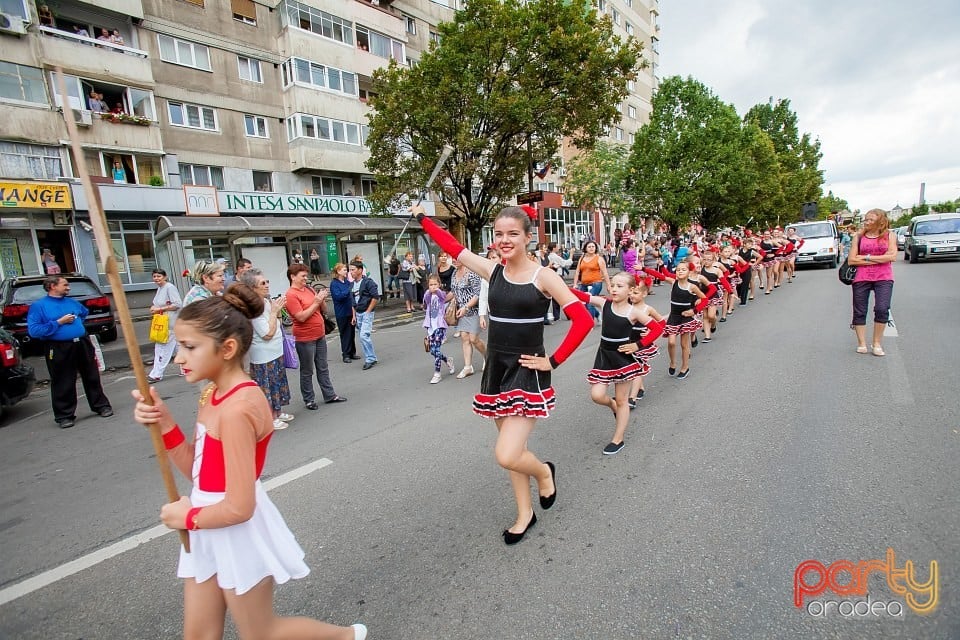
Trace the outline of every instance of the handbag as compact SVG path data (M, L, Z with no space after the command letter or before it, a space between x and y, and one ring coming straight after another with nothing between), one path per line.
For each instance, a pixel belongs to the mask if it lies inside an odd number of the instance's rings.
M324 320L325 334L329 334L333 332L333 331L337 329L337 324L335 320L331 318L324 316Z
M857 266L849 265L848 256L842 262L838 270L838 277L841 283L848 285L852 285L857 272ZM860 247L860 237L858 233L857 241L858 245L858 252Z
M444 316L445 321L448 326L454 326L458 324L457 312L458 310L457 300L454 296L447 304Z
M152 316L149 338L154 343L164 344L168 342L169 338L169 318L166 314L160 313Z
M423 344L425 352L429 353L430 351L430 341L429 337L424 337L423 340Z
M284 333L283 336L283 356L285 368L294 369L299 368L299 361L296 350L295 343L295 339L292 334Z

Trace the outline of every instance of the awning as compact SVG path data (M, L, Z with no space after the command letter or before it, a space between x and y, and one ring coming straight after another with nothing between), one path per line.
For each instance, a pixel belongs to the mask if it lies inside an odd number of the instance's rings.
M162 216L157 219L155 237L158 242L171 236L192 237L226 236L234 239L246 236L282 236L289 239L298 237L323 233L351 234L356 233L389 233L400 232L407 223L407 219L387 216L379 217L324 216L308 217L240 216ZM415 221L409 221L408 230L420 230L420 225Z

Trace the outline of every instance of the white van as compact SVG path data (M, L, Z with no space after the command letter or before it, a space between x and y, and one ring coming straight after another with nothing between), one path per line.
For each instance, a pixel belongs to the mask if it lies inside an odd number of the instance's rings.
M796 265L813 264L825 264L830 268L836 268L840 260L840 235L836 223L830 219L821 221L801 222L788 225L784 229L793 228L804 241L796 259Z
M913 218L905 239L904 254L904 259L911 263L915 263L921 260L956 258L960 257L960 213L943 213L918 216Z

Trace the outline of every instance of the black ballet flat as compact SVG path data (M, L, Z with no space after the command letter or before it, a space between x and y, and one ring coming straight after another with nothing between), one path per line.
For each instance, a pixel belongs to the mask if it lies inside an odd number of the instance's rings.
M676 368L674 367L669 367L668 370L668 375L672 376L675 375L676 371Z
M517 533L510 532L509 529L503 530L503 536L505 544L510 545L516 544L522 540L529 529L536 524L537 520L535 512L533 512L531 519L523 532Z
M539 496L539 499L542 509L547 510L553 506L557 496L557 490L555 476L555 465L551 462L546 462L546 464L549 468L551 473L551 478L555 486L554 492L549 496Z

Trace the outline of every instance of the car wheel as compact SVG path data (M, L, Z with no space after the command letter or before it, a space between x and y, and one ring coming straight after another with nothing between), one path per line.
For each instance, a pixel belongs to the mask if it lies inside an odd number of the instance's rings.
M839 265L838 260L839 259L835 257L829 265L830 270L831 269L836 269Z
M904 261L908 261L910 256L909 257L909 253L905 250L904 249L903 259Z
M909 261L911 264L915 264L920 261L919 260L917 256L914 252L910 252L909 255Z
M116 341L118 337L117 327L115 326L104 332L99 335L99 340L104 343Z

